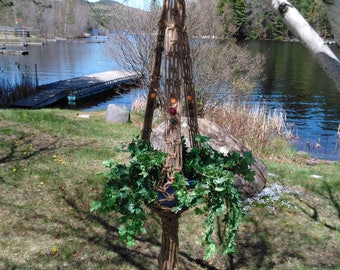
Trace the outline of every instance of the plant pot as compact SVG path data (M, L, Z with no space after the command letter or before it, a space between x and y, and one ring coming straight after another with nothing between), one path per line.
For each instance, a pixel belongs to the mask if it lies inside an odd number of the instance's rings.
M175 198L174 200L169 201L165 201L159 202L162 206L171 207L169 208L176 206L177 204L177 202ZM187 188L189 189L193 189L195 185L196 180L188 180L188 183ZM175 193L175 189L171 186L170 186L166 189L166 193L170 194L168 195L173 195ZM166 197L162 192L158 192L158 201L166 199Z
M164 201L160 202L162 200L166 199L166 197L162 192L158 192L158 199L160 204L160 205L168 207L171 207L169 208L176 206L177 202L176 203L176 199L169 201ZM173 195L175 192L174 188L171 186L170 186L166 189L166 193L170 194L168 195Z

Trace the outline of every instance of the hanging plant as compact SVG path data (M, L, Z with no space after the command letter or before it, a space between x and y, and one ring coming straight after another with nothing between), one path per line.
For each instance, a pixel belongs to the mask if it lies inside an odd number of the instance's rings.
M205 235L203 241L206 248L206 258L210 257L216 250L216 244L213 239L212 235L215 229L215 221L218 217L224 223L226 228L223 238L223 253L227 254L235 252L234 240L237 234L238 228L242 220L241 194L233 185L235 175L240 175L249 181L253 180L255 172L250 169L255 160L249 151L241 155L235 152L225 155L213 149L207 142L210 138L197 135L196 140L201 147L193 147L189 152L182 139L183 153L183 173L175 173L175 182L170 188L170 192L174 192L174 200L167 206L175 213L183 211L190 208L194 208L196 214L206 215L205 226ZM145 206L156 204L160 204L160 195L156 189L156 184L162 176L162 171L166 156L164 152L153 149L150 142L141 140L135 136L127 148L131 155L129 164L120 164L114 161L105 161L104 165L110 169L104 176L109 180L105 184L101 199L91 203L91 211L111 212L115 211L121 214L119 220L119 238L129 246L135 245L135 237L145 232L144 223L148 215Z

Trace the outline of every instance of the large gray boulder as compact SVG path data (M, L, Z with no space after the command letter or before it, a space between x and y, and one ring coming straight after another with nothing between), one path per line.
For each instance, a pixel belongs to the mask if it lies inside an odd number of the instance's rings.
M130 112L125 108L124 107L113 104L109 104L107 107L106 112L105 119L107 122L116 123L124 123L129 121L130 119Z
M216 150L225 154L235 151L242 153L249 151L244 145L235 139L235 138L222 128L213 122L205 119L198 119L199 133L204 136L209 136L210 138L209 144ZM235 178L234 185L241 191L243 198L247 198L255 196L263 190L266 184L267 172L265 164L260 160L256 158L256 163L252 166L256 173L254 182L249 182L238 176ZM164 151L165 124L164 122L152 130L150 141L154 148ZM181 135L185 137L188 143L188 138L189 130L186 117L181 119ZM188 145L188 146L190 150L190 145Z

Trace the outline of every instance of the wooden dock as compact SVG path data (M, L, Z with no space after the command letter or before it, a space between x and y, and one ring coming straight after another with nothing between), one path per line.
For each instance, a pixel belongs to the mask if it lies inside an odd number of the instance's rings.
M94 96L107 91L117 86L129 84L135 84L139 83L140 76L134 72L123 70L114 70L116 71L111 71L88 75L39 86L37 93L33 95L15 102L12 106L14 107L29 108L33 109L46 107L63 99L67 98L71 103L86 97Z
M4 49L0 49L0 54L4 54L17 55L28 55L28 51L16 50L10 50Z

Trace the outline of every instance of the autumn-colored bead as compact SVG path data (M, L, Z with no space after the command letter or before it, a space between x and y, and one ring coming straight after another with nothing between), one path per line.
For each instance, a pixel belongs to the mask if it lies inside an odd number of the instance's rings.
M150 93L150 97L151 99L155 99L157 94L157 93L153 91L153 92Z
M173 105L177 103L177 99L173 97L170 99L170 104Z
M177 112L176 108L170 108L169 112L170 112L171 115L175 115Z

